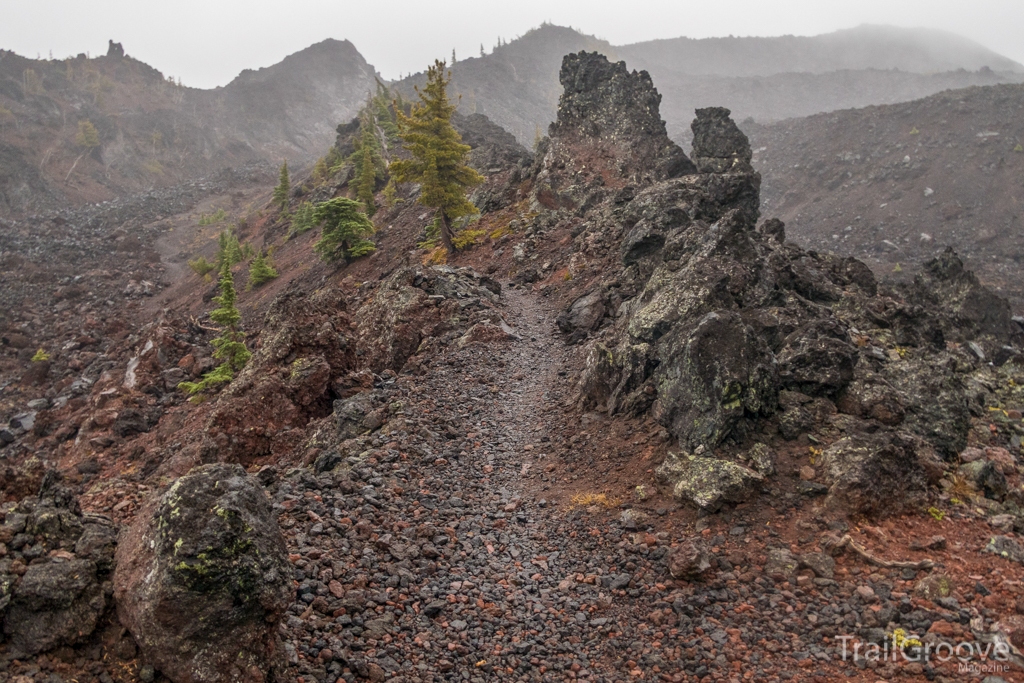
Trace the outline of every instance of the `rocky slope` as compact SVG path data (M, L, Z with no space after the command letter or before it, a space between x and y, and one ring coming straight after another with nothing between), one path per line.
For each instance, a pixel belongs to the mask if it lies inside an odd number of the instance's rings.
M697 107L724 106L730 108L738 121L750 117L762 123L851 107L898 102L923 97L946 89L1024 80L1024 66L951 34L880 27L866 27L812 37L676 39L617 46L561 26L545 25L480 57L461 58L452 70L456 90L462 94L461 111L485 113L529 146L554 118L560 90L558 74L563 54L591 49L649 72L663 97L662 111L671 137L679 143L689 142L689 124ZM413 85L424 81L422 73L403 80L397 87L411 94Z
M109 55L90 59L83 55L68 60L33 60L0 50L0 215L13 217L125 196L155 187L164 187L256 161L312 161L331 142L336 124L352 117L376 85L376 73L349 42L327 40L290 56L275 66L244 72L227 86L207 91L185 87L166 79L160 72L112 47Z
M930 257L951 245L985 281L995 286L1020 309L1024 298L1018 271L1024 254L1020 246L1021 202L1024 191L1019 181L1024 171L1024 86L1003 85L950 91L905 104L850 110L749 128L756 152L753 163L764 179L762 196L767 211L785 221L791 238L809 248L856 256L883 272Z
M929 261L909 284L879 282L862 262L806 251L785 240L785 225L760 218L760 179L745 135L721 107L697 112L692 160L669 138L650 77L590 52L564 59L558 120L532 163L481 120L467 121L492 172L479 192L481 239L444 266L416 247L431 216L408 186L376 213L376 254L339 267L312 261L314 231L290 236L289 219L269 203L269 186L232 188L140 232L170 281L164 291L116 287L102 271L118 261L100 250L82 252L89 279L52 284L46 276L22 283L23 302L5 326L0 504L0 675L15 681L223 681L656 680L961 680L955 663L843 657L844 645L891 642L897 628L924 644L999 642L1018 667L1024 563L1021 476L1020 330L1005 301L980 284L951 251ZM234 201L261 207L245 215L238 236L258 247L274 245L281 278L239 297L253 358L230 386L196 406L175 385L210 368L209 285L180 267L175 248L192 251L211 240L196 215ZM323 184L302 180L290 204L349 192L341 175ZM42 338L52 357L30 359ZM1011 681L1019 670L991 670Z

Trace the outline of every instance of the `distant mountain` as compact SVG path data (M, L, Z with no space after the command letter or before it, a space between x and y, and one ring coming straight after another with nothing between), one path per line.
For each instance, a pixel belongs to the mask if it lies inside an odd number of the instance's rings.
M736 77L767 76L783 73L822 73L847 70L892 69L922 74L937 73L962 69L975 71L986 68L996 71L1024 72L1024 66L956 34L928 29L909 29L887 26L864 25L859 27L816 36L746 37L730 37L701 39L679 38L642 42L617 48L618 53L633 68L648 70L656 80L659 72Z
M762 173L762 212L765 217L778 217L786 222L786 237L808 248L857 256L883 273L892 273L897 264L917 263L952 245L986 282L996 286L1020 310L1024 310L1024 286L1019 275L1024 259L1024 109L1024 85L1000 85L948 91L912 102L839 111L765 125L743 125L755 150L753 165Z
M544 25L484 56L461 60L452 68L456 88L462 95L461 108L465 113L484 112L527 144L554 119L559 90L557 77L562 55L583 49L600 52L615 60L625 60L629 69L648 70L663 98L661 110L671 136L682 144L689 140L689 126L696 108L717 105L729 107L738 121L748 117L767 122L844 108L912 100L946 89L1006 82L1024 82L1024 66L953 34L929 30L868 26L812 37L673 39L618 46L561 26ZM407 94L425 78L420 73L397 84Z
M531 146L537 134L547 135L547 124L553 121L558 98L562 91L558 75L563 56L583 50L610 54L615 51L609 43L565 27L545 25L495 49L490 55L457 61L452 69L455 92L461 96L460 110L466 114L481 113L516 136L523 145ZM413 87L425 83L425 75L421 72L400 81L393 86L409 98L414 95Z
M308 161L322 155L334 140L336 124L351 118L376 86L378 75L349 41L326 40L296 53L273 66L255 71L246 70L225 87L208 90L188 88L167 80L159 71L112 48L109 55L90 59L83 55L68 60L33 60L0 50L0 215L20 215L72 204L103 200L204 175L228 167L259 161ZM94 140L81 132L87 123L93 130Z

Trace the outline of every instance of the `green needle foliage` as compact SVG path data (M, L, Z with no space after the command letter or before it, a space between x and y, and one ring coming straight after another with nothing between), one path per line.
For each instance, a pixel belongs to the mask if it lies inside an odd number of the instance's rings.
M314 244L314 249L323 261L332 262L342 259L349 262L359 257L372 253L375 249L374 243L366 238L374 233L373 225L362 209L359 203L347 198L336 198L316 205L314 216L315 224L323 224L321 238Z
M278 277L278 273L271 263L269 257L264 255L262 249L255 257L250 265L247 290L251 290L259 287L269 281Z
M230 267L244 260L245 256L241 245L237 237L232 230L226 230L221 232L218 238L218 251L216 257L216 266L218 271L223 271L224 265Z
M290 236L295 235L302 234L316 226L315 215L315 204L305 200L298 205L292 217Z
M452 220L477 213L477 209L466 197L467 188L480 184L485 179L465 163L471 147L462 143L461 137L451 124L451 118L457 106L448 100L446 89L451 79L450 72L446 72L445 62L439 60L427 71L427 84L422 91L417 88L419 99L408 116L396 110L401 139L413 158L393 161L389 169L396 182L421 183L420 204L438 209L438 213L441 241L450 255L457 249L453 243Z
M279 206L282 212L287 212L290 189L290 184L289 173L286 160L280 168L279 175L279 184L273 189L272 203Z
M244 334L240 329L241 316L235 305L236 293L230 268L227 264L221 269L220 295L213 299L219 306L210 313L211 319L221 327L221 334L212 341L214 358L223 361L215 369L205 374L199 382L180 382L177 387L189 395L192 402L201 402L203 392L219 385L229 383L237 372L243 368L251 356L244 342Z
M189 267L198 275L203 278L216 269L216 265L209 262L202 256L201 256L193 260L188 260Z
M374 135L372 126L365 123L362 127L361 141L359 153L361 157L359 163L356 187L357 198L366 208L367 215L372 217L376 210L374 199L374 192L376 188L377 168L379 161L379 154L375 149L376 139Z

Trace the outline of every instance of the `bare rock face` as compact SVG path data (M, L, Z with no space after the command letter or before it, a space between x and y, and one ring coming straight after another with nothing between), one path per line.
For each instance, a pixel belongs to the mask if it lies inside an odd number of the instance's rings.
M625 62L611 63L602 54L582 52L564 56L559 78L564 90L559 101L557 119L549 128L550 143L541 149L538 201L549 208L573 207L586 202L585 197L597 188L651 182L696 173L696 168L680 147L670 140L659 110L661 98L647 72L628 71Z
M6 551L0 554L0 641L9 640L12 654L22 657L81 642L92 634L109 605L109 578L117 532L110 520L104 517L82 514L74 497L56 482L51 473L44 483L43 493L22 501L7 513L4 525L0 527L0 542ZM15 571L14 562L30 565L22 572Z
M277 627L290 601L290 575L284 541L263 488L238 465L215 464L199 467L177 481L153 506L141 512L118 548L114 587L119 619L135 638L144 659L176 683L261 682L270 678L279 652Z
M257 457L286 452L295 447L293 440L309 420L330 414L333 400L332 389L335 382L355 368L355 331L346 313L346 305L342 295L332 288L312 293L291 289L276 297L265 316L260 345L247 365L222 395L208 422L207 431L211 436L204 445L203 462L217 460L248 465Z
M498 282L469 268L437 267L427 268L400 268L381 284L368 304L361 309L358 327L358 347L362 356L374 372L385 370L399 371L418 354L424 345L444 339L455 341L471 326L483 322L500 327L504 322L495 306L502 288Z
M754 172L751 166L752 152L748 139L731 118L729 109L722 107L711 107L696 110L696 117L691 126L693 134L692 159L701 173Z
M660 174L657 154L649 152L647 167L633 166L633 157L623 154L619 175L601 166L602 152L627 139L639 148L653 140L658 99L647 91L646 77L588 55L570 55L562 66L565 91L538 182L554 193L551 208L564 212L563 198L585 198L583 205L567 205L583 220L573 242L574 258L585 258L603 274L569 300L557 323L569 344L586 343L584 368L577 386L580 409L651 416L666 428L687 460L666 460L658 475L679 499L709 510L750 499L772 467L746 468L751 440L829 433L822 471L831 488L831 501L861 515L883 515L915 499L942 474L943 464L964 449L971 423L967 375L988 357L1013 357L1023 342L1004 300L983 286L950 250L925 265L912 284L879 286L867 265L855 259L808 251L784 241L784 225L769 220L758 229L760 176L750 167L751 144L723 108L701 109L693 123L696 172L673 178ZM605 186L586 174L597 168ZM778 409L783 393L793 399Z

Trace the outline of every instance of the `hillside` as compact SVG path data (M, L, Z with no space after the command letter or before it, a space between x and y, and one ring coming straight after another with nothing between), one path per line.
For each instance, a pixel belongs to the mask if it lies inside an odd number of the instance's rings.
M656 69L696 75L713 75L727 77L768 76L781 73L821 73L852 70L896 70L925 74L959 70L977 71L986 67L995 71L1024 72L1024 66L969 40L951 33L933 30L864 25L858 27L815 36L689 38L685 37L642 42L619 47L617 51L633 68L648 69L657 80Z
M919 261L951 244L986 280L1002 288L1020 310L1024 303L1024 288L1019 275L1024 252L1021 242L1024 165L1024 85L1001 85L948 91L912 102L829 113L762 126L750 126L755 166L762 174L765 212L786 221L788 236L806 247L852 255L887 273L900 263Z
M1024 67L958 36L939 32L881 27L864 27L813 37L676 39L617 46L564 27L544 25L484 56L461 59L452 69L463 112L483 111L529 146L554 118L559 89L557 78L561 56L578 49L596 50L614 60L626 60L628 68L649 71L663 98L661 111L671 137L679 142L689 141L689 125L695 109L711 106L729 106L736 118L767 122L838 109L911 100L950 88L1024 81ZM424 76L418 73L396 85L408 95Z
M256 162L307 162L317 157L332 141L337 123L349 119L376 86L376 73L349 42L328 40L296 53L270 68L244 72L225 87L203 91L174 84L157 70L126 55L113 45L108 55L90 59L83 55L67 60L31 60L9 52L0 52L0 216L19 216L89 202L104 201L154 187L166 187L224 169ZM92 129L89 135L81 133L85 125Z
M759 681L955 681L963 669L959 657L915 662L922 642L952 652L955 643L999 645L1007 659L964 658L1014 679L1024 627L1024 470L1022 466L1024 324L949 250L907 268L914 282L877 278L861 260L801 248L763 208L749 138L723 108L698 112L691 157L667 136L652 79L591 51L563 57L557 120L532 157L480 114L456 119L486 180L471 192L481 214L464 227L465 248L449 255L423 244L434 211L419 203L421 186L375 176L373 253L324 263L313 246L326 227L304 219L309 209L357 193L351 149L387 136L396 116L386 103L338 130L333 167L295 176L286 206L272 200L273 177L222 175L170 191L1 224L0 298L0 680L16 683L193 683L197 680L295 683L546 680L705 682L714 678ZM223 361L224 327L241 318L232 343L252 352L226 383L188 401L180 382L199 379ZM183 266L186 259L214 253L229 227L248 249L222 250L232 289ZM257 256L269 253L279 277L248 287ZM870 657L882 642L909 656Z

